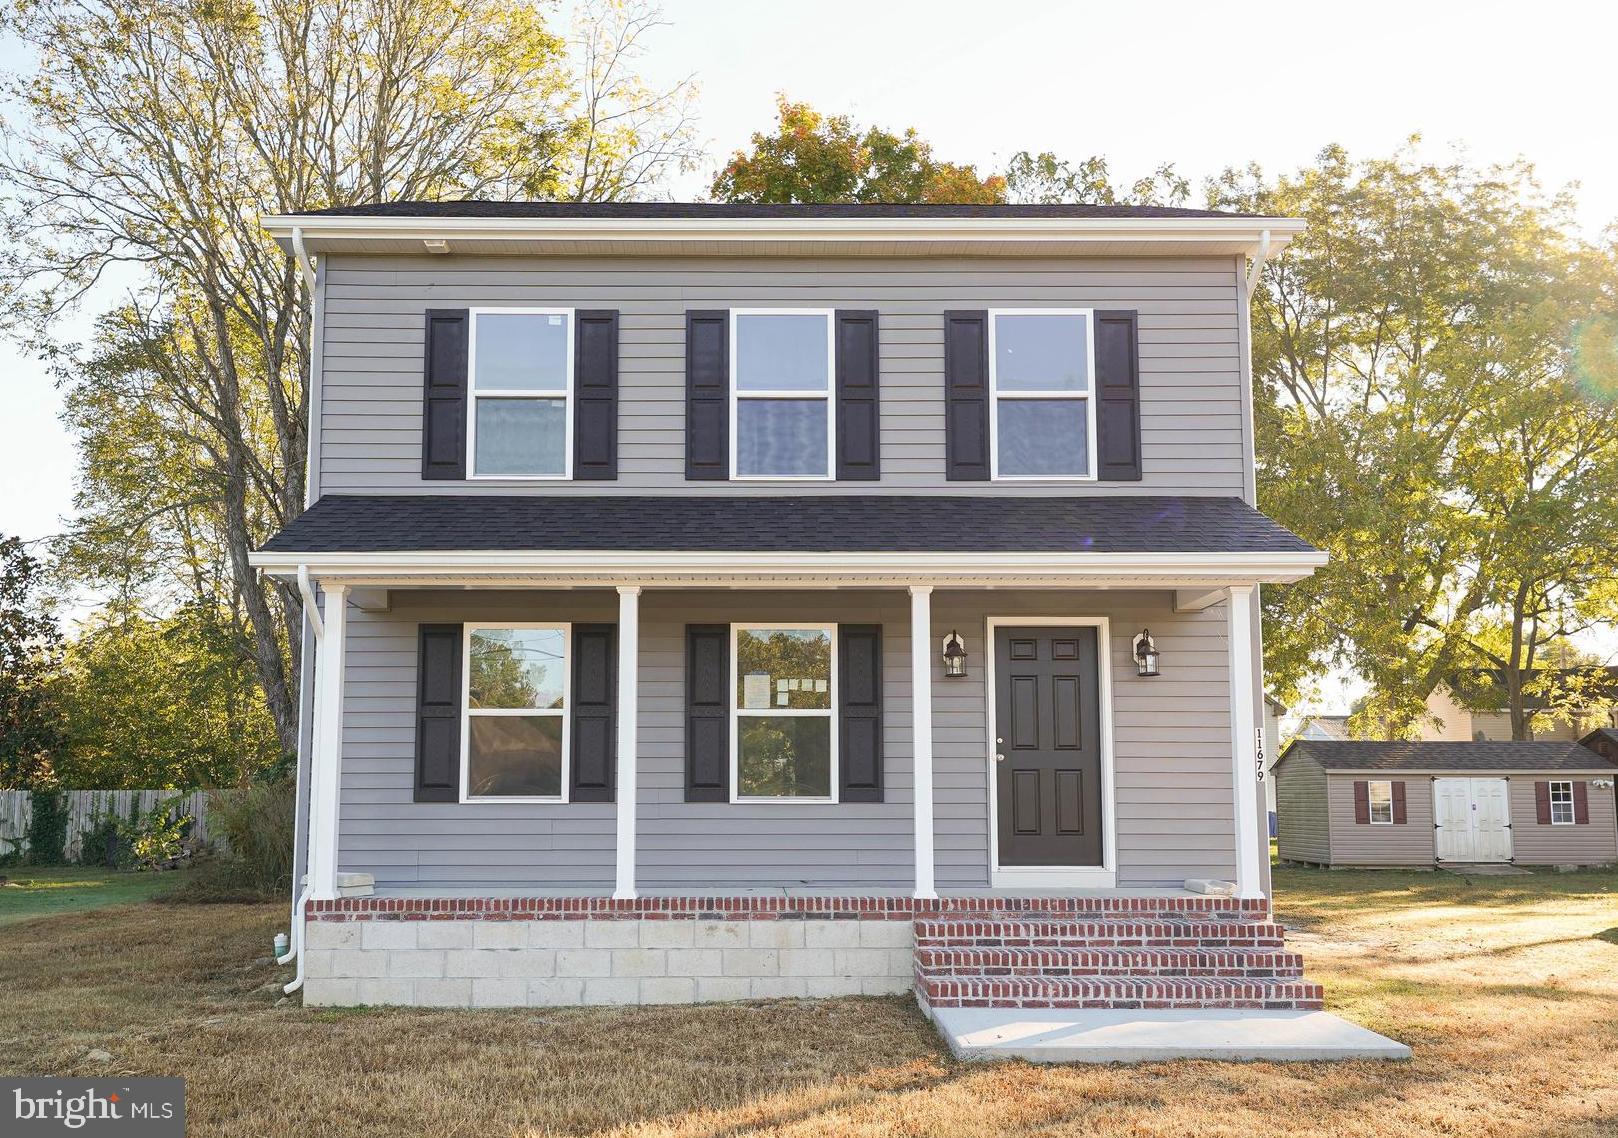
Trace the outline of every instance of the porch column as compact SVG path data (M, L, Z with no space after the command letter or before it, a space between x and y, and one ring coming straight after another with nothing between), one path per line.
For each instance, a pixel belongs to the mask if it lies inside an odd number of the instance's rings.
M337 858L346 630L347 585L333 584L324 586L323 615L324 634L316 650L314 724L311 759L308 875L311 900L329 900L337 897Z
M1233 784L1237 892L1242 897L1262 896L1262 880L1259 860L1260 850L1268 847L1261 837L1257 806L1255 732L1255 663L1253 654L1252 609L1255 586L1228 589L1228 632L1231 703Z
M933 745L931 709L932 644L930 605L932 586L911 585L909 589L911 600L911 651L915 873L914 897L935 898L933 792Z
M616 813L616 878L614 898L629 899L636 897L636 830L638 670L638 600L642 589L638 586L619 586L618 645Z

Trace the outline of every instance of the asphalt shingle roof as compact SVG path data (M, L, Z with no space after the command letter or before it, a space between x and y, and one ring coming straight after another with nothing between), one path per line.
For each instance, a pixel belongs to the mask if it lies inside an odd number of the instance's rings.
M1285 754L1307 755L1328 770L1395 770L1415 772L1457 770L1514 771L1599 770L1614 765L1580 744L1567 742L1476 741L1470 742L1411 741L1333 741L1298 739Z
M572 203L566 202L460 200L456 201L405 201L365 204L306 211L299 216L320 216L525 219L687 219L691 218L740 219L799 218L851 219L918 218L1184 218L1255 217L1264 215L1157 206L1062 204L1038 205L858 204L824 203L770 204L659 202Z
M652 550L706 552L1110 552L1265 553L1312 551L1306 542L1237 498L1134 496L1051 497L850 495L798 496L558 496L522 495L327 496L263 545L269 552L334 552L578 550Z

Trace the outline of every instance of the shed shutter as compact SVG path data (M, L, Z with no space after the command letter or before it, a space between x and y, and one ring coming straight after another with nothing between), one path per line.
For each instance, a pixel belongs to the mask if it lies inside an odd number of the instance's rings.
M686 312L686 480L727 480L729 475L729 310L694 310Z
M1138 480L1142 479L1138 334L1138 317L1135 311L1114 310L1095 312L1097 477L1102 480Z
M1581 779L1572 783L1574 818L1575 824L1582 825L1589 825L1589 811L1588 788L1587 783Z
M462 624L424 624L419 626L417 666L417 726L414 800L420 802L454 802L459 800L461 751L462 649Z
M988 317L987 311L949 311L944 313L944 331L946 406L946 479L953 481L981 481L990 478L989 434Z
M570 799L577 802L613 802L616 747L615 715L617 682L615 624L576 624L572 628L573 673L572 678Z
M843 625L838 628L839 652L839 734L840 800L844 802L879 802L883 801L882 630L880 625Z
M1391 786L1391 798L1392 820L1393 824L1400 825L1407 824L1407 811L1406 784L1402 781L1392 781Z
M836 477L840 480L880 480L879 399L879 325L877 311L840 310L836 313L835 358L837 398L837 464Z
M1535 781L1534 786L1536 817L1537 823L1541 825L1551 825L1551 807L1548 781Z
M730 797L729 776L730 722L729 688L730 676L730 637L726 625L687 625L686 677L687 726L686 735L686 802L728 802Z
M1356 824L1365 825L1370 824L1370 817L1368 783L1362 780L1358 780L1353 783L1354 817Z
M427 480L462 480L466 478L469 317L468 310L440 310L427 310L424 346L424 389L422 431L422 477Z
M618 475L618 312L610 310L579 310L575 317L575 385L573 478L583 480L615 480Z

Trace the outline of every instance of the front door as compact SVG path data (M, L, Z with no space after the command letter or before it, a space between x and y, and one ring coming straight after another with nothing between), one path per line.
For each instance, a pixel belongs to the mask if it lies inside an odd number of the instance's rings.
M1509 818L1509 783L1502 778L1441 778L1434 781L1437 860L1456 863L1509 862L1513 854Z
M999 627L995 636L995 766L999 865L1004 866L1098 866L1102 864L1102 778L1098 639L1095 627Z

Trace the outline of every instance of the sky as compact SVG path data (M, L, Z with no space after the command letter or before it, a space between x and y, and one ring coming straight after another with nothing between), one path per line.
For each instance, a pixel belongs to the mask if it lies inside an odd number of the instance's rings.
M912 125L940 157L995 172L1018 150L1049 151L1074 159L1104 154L1123 183L1169 160L1196 185L1227 166L1256 161L1269 170L1295 169L1333 141L1360 155L1386 155L1419 132L1425 153L1440 157L1459 144L1476 163L1532 159L1547 187L1579 182L1580 223L1591 236L1618 219L1618 146L1614 146L1613 44L1618 41L1618 4L1545 1L1533 5L1423 0L1353 3L1054 3L935 0L818 0L811 4L755 3L742 0L666 0L668 26L655 32L641 70L656 84L695 74L708 161L668 187L678 199L702 197L716 167L772 121L775 93L894 130ZM41 369L0 342L0 382L7 398L0 420L0 531L32 539L55 533L71 505L74 457L57 417L60 399ZM25 62L15 47L0 40L0 69ZM83 318L63 331L70 338L84 333Z

